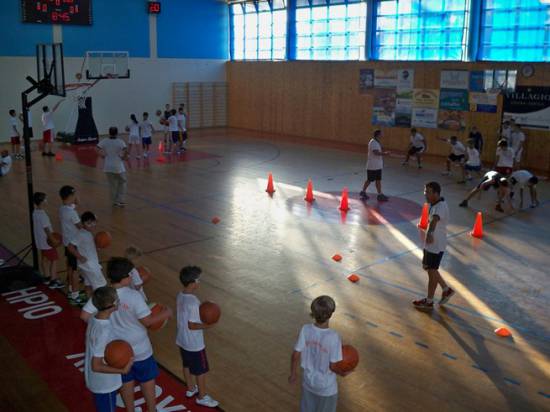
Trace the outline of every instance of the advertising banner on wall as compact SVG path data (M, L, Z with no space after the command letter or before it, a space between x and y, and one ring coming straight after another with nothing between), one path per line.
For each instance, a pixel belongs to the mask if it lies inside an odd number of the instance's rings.
M397 85L397 70L386 70L376 69L374 73L374 86L378 88L395 88Z
M470 88L469 86L470 91L475 92L484 92L485 90L485 72L483 71L474 71L470 72Z
M410 127L412 118L413 96L413 89L402 89L398 87L396 97L395 120L395 125L399 127Z
M438 116L438 127L442 129L458 131L464 130L466 126L465 116L465 112L445 110L440 110Z
M469 71L463 70L442 70L440 76L440 89L461 89L468 90L469 86L469 82L470 78Z
M419 108L413 107L412 112L412 119L411 123L413 127L433 128L437 128L438 110L433 108Z
M507 120L511 118L515 119L516 123L520 124L523 128L534 129L550 130L550 87L521 86L517 86L514 92L505 93L503 111L504 111L503 120Z
M374 70L372 69L360 69L359 72L359 92L360 94L364 94L368 93L370 89L374 88Z
M439 108L448 110L467 111L469 110L468 92L467 90L453 89L441 89L440 92Z
M412 69L400 69L398 70L397 71L397 83L396 85L398 89L412 89L414 86L414 70Z
M484 93L470 92L469 97L470 107L470 111L476 112L495 113L497 112L498 93Z
M393 126L395 122L396 94L396 90L392 88L388 88L384 89L381 88L373 90L374 103L372 124L388 126Z
M439 89L413 89L413 107L420 108L430 108L437 109L439 105Z

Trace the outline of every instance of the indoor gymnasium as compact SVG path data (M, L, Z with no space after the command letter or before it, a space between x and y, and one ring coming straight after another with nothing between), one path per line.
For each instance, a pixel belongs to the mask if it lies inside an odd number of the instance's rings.
M550 411L550 0L2 0L0 22L0 412L182 411L283 412Z

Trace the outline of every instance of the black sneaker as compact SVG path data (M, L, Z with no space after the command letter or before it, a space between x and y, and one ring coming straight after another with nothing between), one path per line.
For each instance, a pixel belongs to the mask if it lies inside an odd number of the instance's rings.
M380 201L388 201L389 199L388 197L383 194L379 194L377 197L377 200Z
M47 155L48 156L53 157L56 155L52 152L48 152Z
M468 207L468 201L465 200L463 201L459 204L459 207Z
M44 157L49 155L45 152L42 152L42 156Z
M42 280L43 284L48 285L51 281L51 277L43 277Z
M503 213L504 211L504 210L500 204L497 204L495 208L496 211Z
M359 195L361 199L365 199L363 200L369 199L369 197L366 193L365 191L360 191Z
M55 279L50 282L48 286L51 289L60 289L65 287L65 286L59 279Z

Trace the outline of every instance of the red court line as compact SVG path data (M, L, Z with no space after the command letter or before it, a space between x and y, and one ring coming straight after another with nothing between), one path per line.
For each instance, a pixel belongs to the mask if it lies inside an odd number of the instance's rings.
M26 361L29 366L43 379L54 394L70 411L89 412L95 411L91 394L85 386L82 370L84 358L86 324L79 319L80 310L70 305L65 296L41 285L0 295L0 317L1 333ZM207 412L213 409L197 406L193 399L189 400L185 396L185 386L173 375L162 368L156 382L157 412L182 411ZM141 407L144 403L140 393L136 393L136 412L141 412ZM117 401L117 411L124 411L120 397Z

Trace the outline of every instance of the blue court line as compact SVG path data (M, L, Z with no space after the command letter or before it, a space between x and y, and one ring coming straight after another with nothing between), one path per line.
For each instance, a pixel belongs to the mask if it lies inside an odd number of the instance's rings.
M519 386L520 384L521 386L521 382L518 381L507 377L505 377L503 378L505 382L515 385Z
M550 399L550 394L548 393L546 393L542 391L538 391L538 394L548 399Z
M457 357L446 352L443 352L442 355L452 360L456 360L458 359Z
M471 364L472 368L474 368L483 372L488 373L488 370L487 369L480 366L476 364Z
M379 326L375 323L369 321L365 321L366 324L371 327L376 328Z
M390 331L389 334L399 338L403 338L403 335L400 334L396 332L392 331Z
M415 343L416 345L425 349L429 349L429 345L425 344L421 342L415 341Z

